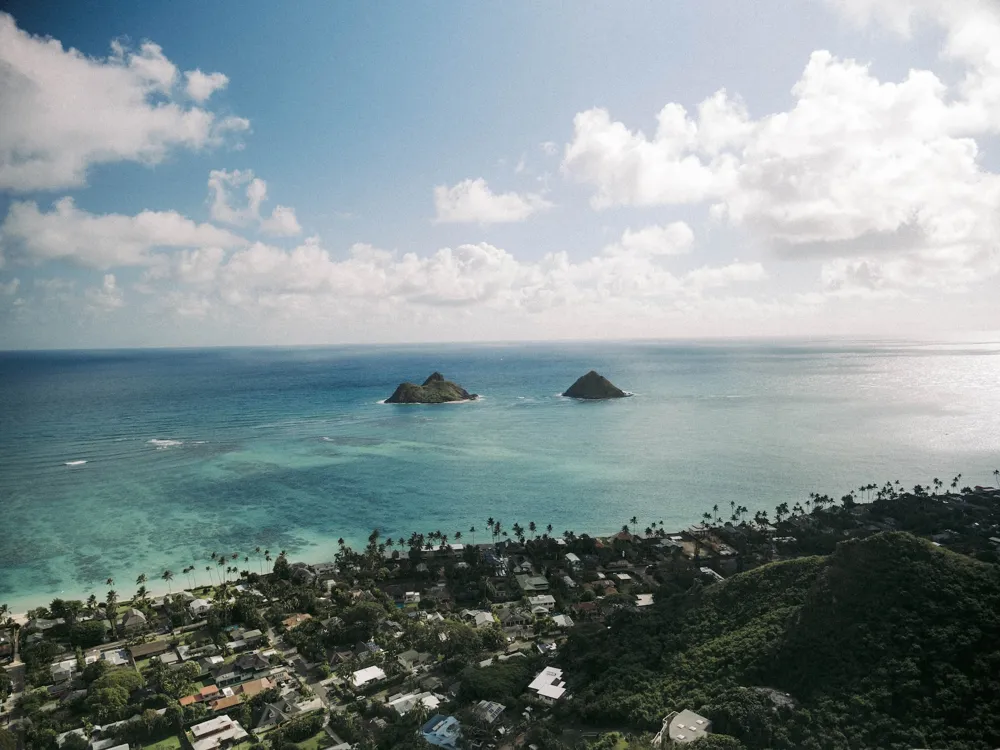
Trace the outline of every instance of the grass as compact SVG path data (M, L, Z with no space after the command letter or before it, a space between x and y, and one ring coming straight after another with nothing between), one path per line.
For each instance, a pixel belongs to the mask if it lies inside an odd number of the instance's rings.
M182 746L181 739L177 736L173 736L152 744L142 746L142 750L181 750Z
M314 735L296 744L302 750L321 750L329 746L332 742L330 736L322 729Z

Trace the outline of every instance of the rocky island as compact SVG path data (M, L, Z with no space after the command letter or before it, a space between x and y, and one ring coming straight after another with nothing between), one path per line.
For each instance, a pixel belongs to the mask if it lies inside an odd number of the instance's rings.
M431 404L474 400L478 398L478 394L471 394L456 383L447 380L439 372L434 372L420 385L408 382L401 383L384 403L405 404Z
M631 395L618 388L607 379L595 371L591 371L581 377L566 391L562 395L566 397L589 400L597 400L621 398Z

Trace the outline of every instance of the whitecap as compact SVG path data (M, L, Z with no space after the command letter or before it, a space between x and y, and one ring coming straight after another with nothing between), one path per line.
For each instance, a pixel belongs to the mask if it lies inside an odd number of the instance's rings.
M85 464L88 462L85 460L74 460L70 461L63 462L65 466L80 466Z
M158 450L179 446L183 445L183 441L170 439L150 439L146 443L154 446Z

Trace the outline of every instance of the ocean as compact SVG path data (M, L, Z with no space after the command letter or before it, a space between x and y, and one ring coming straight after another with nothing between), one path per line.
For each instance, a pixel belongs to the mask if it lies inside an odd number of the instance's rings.
M963 474L962 484L992 484L1000 453L1000 345L819 342L618 343L46 352L0 352L0 600L17 612L60 597L104 596L109 576L122 599L133 594L135 577L145 572L155 590L164 569L171 569L176 584L208 583L211 552L239 553L238 567L261 570L257 547L311 561L332 560L338 537L362 545L373 527L394 539L437 529L464 542L483 541L487 517L554 531L613 532L637 516L640 529L655 521L675 530L697 521L716 504L727 517L733 502L754 510L805 501L812 490L838 496L862 484L900 479L906 485ZM477 402L429 406L380 404L402 380L420 382L435 369L483 398ZM634 398L583 404L557 395L589 369L597 369ZM196 579L180 572L194 564Z

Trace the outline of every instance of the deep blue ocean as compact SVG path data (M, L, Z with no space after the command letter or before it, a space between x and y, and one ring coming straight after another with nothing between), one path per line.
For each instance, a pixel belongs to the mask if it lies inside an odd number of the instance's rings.
M1000 458L1000 344L758 343L632 343L0 353L0 600L17 610L55 597L102 595L111 576L121 597L131 596L139 572L155 581L165 568L187 585L181 569L195 564L202 583L212 551L249 555L257 546L308 560L332 559L338 537L361 543L375 526L394 538L434 529L481 540L486 517L591 533L617 530L633 516L680 529L716 504L726 513L733 502L756 509L805 500L813 490L838 496L862 483L901 479L906 485L963 472L963 484L991 484ZM479 402L431 406L380 404L403 379L420 382L435 369L483 397ZM592 367L635 396L611 402L579 403L557 395ZM238 564L258 571L261 560Z

